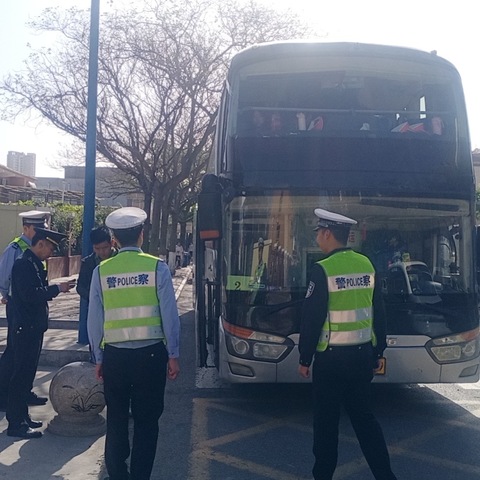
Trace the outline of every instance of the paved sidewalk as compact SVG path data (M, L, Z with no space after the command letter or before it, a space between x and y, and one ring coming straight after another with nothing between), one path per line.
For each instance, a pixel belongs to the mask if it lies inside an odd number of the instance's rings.
M60 479L75 480L102 479L106 476L103 463L104 435L85 437L63 437L52 434L46 428L56 414L49 400L45 406L30 407L30 413L33 419L42 421L44 436L40 439L22 440L6 436L7 423L4 412L0 411L0 479L25 480L29 479L42 480ZM79 310L79 296L75 293L69 293L59 297L51 302L51 317L61 325L66 321L75 326ZM89 348L77 345L77 330L73 328L50 328L44 342L45 349L61 351L75 351ZM186 267L176 271L173 279L180 316L192 309L192 290L189 280L191 276L191 267ZM49 367L41 366L37 372L34 390L39 396L48 396L50 384L59 367ZM1 347L4 343L7 328L3 327L0 331ZM4 308L0 312L0 319L4 314Z

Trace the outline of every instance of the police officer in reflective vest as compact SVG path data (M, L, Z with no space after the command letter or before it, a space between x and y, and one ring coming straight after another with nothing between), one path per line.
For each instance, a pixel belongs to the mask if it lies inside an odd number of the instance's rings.
M338 431L341 404L343 404L349 416L363 453L376 480L392 480L396 478L391 469L389 455L381 427L372 412L370 402L370 384L375 370L386 346L385 315L380 293L375 286L375 270L368 258L346 247L351 226L357 222L347 217L318 208L314 211L318 219L316 242L326 256L312 267L311 277L304 303L299 344L300 357L299 374L305 378L309 377L313 358L314 443L313 448L315 459L313 474L315 480L332 480L337 463Z
M113 211L106 219L106 225L111 229L115 240L120 248L117 255L104 261L94 270L90 290L87 324L90 343L95 359L97 380L103 380L107 411L107 428L105 450L105 460L110 480L146 480L150 478L156 451L159 429L158 422L164 407L164 393L166 378L175 379L179 373L179 319L169 267L159 258L143 253L140 247L143 242L143 225L147 217L143 210L131 206ZM134 424L134 435L131 451L128 434L129 412L130 405ZM131 452L130 471L125 463Z
M51 215L50 212L35 210L18 213L22 221L22 234L11 241L4 251L0 259L0 285L1 303L6 305L6 315L8 324L7 339L7 344L4 352L0 360L0 409L6 409L6 405L8 396L8 387L13 370L13 357L12 342L13 328L11 328L12 319L10 299L11 301L11 274L14 262L31 246L32 239L35 234L35 227L48 228L48 223ZM30 405L45 405L47 401L47 397L40 397L31 391L26 402Z

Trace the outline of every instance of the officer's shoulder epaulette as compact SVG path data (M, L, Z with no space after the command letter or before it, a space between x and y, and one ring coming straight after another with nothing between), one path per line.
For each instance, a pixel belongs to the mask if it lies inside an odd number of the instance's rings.
M10 244L12 247L13 248L16 250L20 248L19 244L16 242L11 242L11 244Z

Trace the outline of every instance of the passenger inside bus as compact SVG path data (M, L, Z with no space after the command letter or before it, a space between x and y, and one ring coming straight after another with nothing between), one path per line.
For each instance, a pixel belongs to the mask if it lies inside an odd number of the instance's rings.
M284 77L274 75L257 77L251 76L246 81L239 100L238 134L248 136L253 135L270 136L297 134L328 136L329 132L356 132L360 135L364 132L394 136L400 135L408 137L414 135L419 138L434 136L438 138L443 137L448 129L449 115L455 102L449 89L443 85L423 81L409 77L388 78L355 74L343 71L326 71L315 75L301 72Z
M242 134L248 136L263 136L269 134L269 126L267 122L267 118L266 113L256 109L254 110L248 110L242 113L240 120L240 129Z

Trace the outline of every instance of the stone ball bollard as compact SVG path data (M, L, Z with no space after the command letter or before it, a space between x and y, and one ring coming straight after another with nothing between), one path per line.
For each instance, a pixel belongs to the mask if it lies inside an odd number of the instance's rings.
M57 414L49 423L47 429L51 433L64 436L79 436L102 435L106 430L106 422L104 417L100 414L105 407L103 384L97 381L95 375L95 366L88 362L74 362L64 366L56 373L51 382L49 390L49 396L53 407Z

